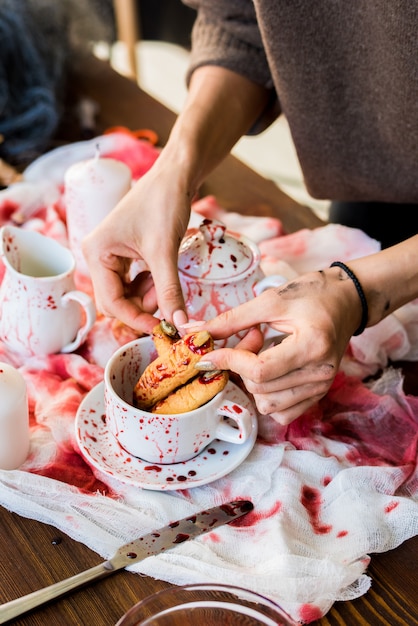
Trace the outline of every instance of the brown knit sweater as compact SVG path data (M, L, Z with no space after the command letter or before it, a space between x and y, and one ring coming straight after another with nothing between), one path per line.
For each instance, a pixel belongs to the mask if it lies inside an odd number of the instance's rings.
M231 69L270 89L275 96L275 115L282 111L287 118L308 189L312 196L325 199L418 203L418 1L413 0L183 0L200 11L194 27L190 75L197 66L215 64ZM257 126L257 133L272 121L271 108Z

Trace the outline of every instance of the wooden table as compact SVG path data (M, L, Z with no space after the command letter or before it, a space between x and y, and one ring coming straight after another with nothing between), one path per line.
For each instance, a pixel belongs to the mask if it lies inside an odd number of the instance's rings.
M82 544L72 540L54 528L0 509L0 602L10 600L75 574L101 562L101 558ZM372 579L372 588L367 594L352 602L336 603L327 615L317 623L321 626L411 626L418 623L417 567L418 541L416 537L390 552L373 556L368 573ZM148 595L170 586L164 582L122 571L108 578L23 616L12 623L22 626L78 626L90 624L97 626L111 626L134 604ZM115 125L125 125L132 128L150 128L158 133L161 144L165 142L175 117L173 113L142 91L132 82L113 72L107 64L91 59L73 78L69 102L73 102L75 93L95 98L100 104L97 132ZM225 208L247 214L278 216L289 232L305 227L311 228L322 224L308 208L299 205L280 191L274 183L264 179L234 158L230 156L208 179L201 193L214 193ZM70 109L60 133L61 140L77 140L81 139L80 130ZM407 391L418 395L418 364L405 364Z

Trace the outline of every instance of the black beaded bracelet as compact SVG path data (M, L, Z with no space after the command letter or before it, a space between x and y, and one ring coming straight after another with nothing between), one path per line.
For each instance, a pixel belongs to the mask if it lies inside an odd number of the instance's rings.
M362 308L362 313L360 325L357 330L353 333L353 337L359 335L365 330L368 320L368 306L366 298L362 287L358 279L352 270L346 265L343 262L337 261L331 264L330 267L339 267L345 271L345 272L353 282L355 286L360 299L361 304Z

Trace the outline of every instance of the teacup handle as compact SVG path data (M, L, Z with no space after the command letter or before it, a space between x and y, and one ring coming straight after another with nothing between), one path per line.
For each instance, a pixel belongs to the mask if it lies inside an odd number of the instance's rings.
M256 296L260 295L264 291L269 288L273 287L277 287L282 285L288 281L287 277L280 275L269 275L271 276L266 276L260 280L254 285L253 289Z
M215 437L221 440L236 444L243 444L250 437L252 430L252 421L250 412L244 407L234 402L228 400L224 400L221 406L216 410L221 419L216 430ZM235 421L238 427L236 428L221 418L228 417Z
M74 301L80 304L80 306L84 309L85 315L85 323L80 327L74 340L62 348L60 352L69 353L77 349L85 340L96 320L96 309L92 298L87 294L78 290L74 290L64 294L61 298L65 307L66 302Z

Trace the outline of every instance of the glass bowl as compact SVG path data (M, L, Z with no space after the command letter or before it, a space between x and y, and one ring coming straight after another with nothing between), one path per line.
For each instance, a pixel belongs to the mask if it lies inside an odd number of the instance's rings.
M168 588L146 598L134 606L117 622L116 626L262 626L297 626L295 622L274 602L258 594L242 588L228 585L206 584L196 584L185 586Z

